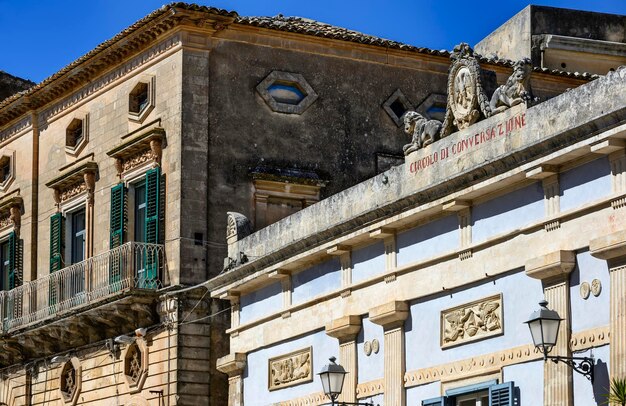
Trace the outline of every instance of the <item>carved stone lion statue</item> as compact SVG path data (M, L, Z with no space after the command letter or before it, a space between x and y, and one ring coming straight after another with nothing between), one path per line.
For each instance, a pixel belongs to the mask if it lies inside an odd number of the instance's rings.
M494 93L491 99L490 103L491 115L497 114L507 109L523 102L527 102L532 98L530 94L528 84L532 67L531 62L529 58L525 58L518 61L514 64L514 69L512 74L507 80L506 84L499 86Z
M440 121L429 119L414 111L409 111L404 116L404 130L407 135L411 136L411 143L405 145L403 149L405 156L412 152L424 147L439 139L439 135L442 125Z

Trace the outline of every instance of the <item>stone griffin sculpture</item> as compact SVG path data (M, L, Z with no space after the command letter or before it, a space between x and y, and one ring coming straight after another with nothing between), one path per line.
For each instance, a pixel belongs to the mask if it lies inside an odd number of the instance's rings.
M411 136L411 143L405 145L403 149L405 156L421 148L423 148L438 140L442 124L440 121L429 119L414 111L410 111L404 114L404 130L407 135Z
M524 102L529 102L532 98L529 89L529 81L532 68L531 62L529 58L525 58L515 63L513 73L507 80L505 84L498 87L492 96L490 103L491 114L494 115L504 111L509 108Z

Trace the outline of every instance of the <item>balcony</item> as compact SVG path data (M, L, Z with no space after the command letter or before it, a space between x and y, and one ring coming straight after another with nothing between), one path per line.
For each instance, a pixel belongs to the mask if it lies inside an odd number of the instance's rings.
M126 333L140 325L147 325L156 321L154 306L157 290L162 287L161 277L166 271L163 245L129 242L121 246L8 291L0 292L0 308L2 319L1 331L5 342L16 346L16 354L28 358L30 351L34 356L61 351L66 345L78 346L119 333ZM2 354L0 364L6 365L15 361Z

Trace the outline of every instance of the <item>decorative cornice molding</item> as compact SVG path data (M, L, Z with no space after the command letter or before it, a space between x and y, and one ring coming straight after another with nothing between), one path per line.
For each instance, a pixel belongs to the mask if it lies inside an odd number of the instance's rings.
M361 318L357 315L349 315L334 320L325 326L326 334L337 339L341 342L344 342L354 340L361 329Z
M574 251L559 250L527 261L525 266L526 274L530 277L537 279L544 280L556 278L564 278L572 271L575 265L575 261L576 257Z
M392 329L403 325L409 314L409 308L407 302L401 301L393 301L370 309L369 314L369 318L372 323L380 325L385 329Z
M236 376L242 374L247 362L247 358L246 354L242 353L232 353L218 359L216 365L217 370L228 375L230 377Z
M380 379L363 383L357 385L356 393L358 398L365 398L384 393L385 386L384 383L384 378Z
M569 345L572 352L573 351L581 351L609 344L610 342L610 326L604 326L579 332L572 333Z
M590 251L591 255L597 258L607 260L614 259L622 256L626 256L626 230L622 230L617 232L594 239L590 241Z

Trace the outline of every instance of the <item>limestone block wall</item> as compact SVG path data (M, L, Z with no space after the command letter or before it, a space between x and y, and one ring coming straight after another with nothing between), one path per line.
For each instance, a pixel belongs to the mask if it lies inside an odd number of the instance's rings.
M79 93L53 103L40 113L39 163L40 175L38 182L39 194L38 209L39 215L38 250L38 278L48 274L49 253L49 218L56 210L53 192L46 184L61 174L63 170L77 162L94 161L98 166L94 196L93 255L109 250L110 189L120 181L114 160L106 153L127 139L128 135L143 128L158 126L164 128L166 141L161 162L162 172L165 177L165 231L167 259L170 273L166 278L172 284L178 283L179 261L180 199L180 160L181 68L182 52L171 53L144 64L139 63L145 55L140 55L126 63L131 66L135 63L141 64L129 73L96 91L88 97L79 97ZM139 82L153 83L154 107L140 124L129 118L129 94ZM76 157L65 152L66 130L73 118L86 118L89 122L87 143ZM84 195L72 200L84 200ZM96 80L94 86L102 85Z

